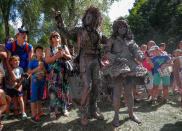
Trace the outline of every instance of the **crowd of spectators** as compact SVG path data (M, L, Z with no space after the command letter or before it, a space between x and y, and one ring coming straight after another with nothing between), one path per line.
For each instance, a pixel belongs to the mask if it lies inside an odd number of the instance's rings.
M5 120L9 119L10 112L10 108L13 108L13 113L16 118L18 114L21 114L22 121L23 120L27 119L27 114L28 110L31 110L31 121L38 124L45 115L42 110L41 101L45 92L45 86L48 90L46 96L49 96L50 104L50 119L52 120L56 119L57 114L61 113L65 116L69 115L68 111L68 107L70 100L69 95L71 91L71 98L75 98L74 94L78 94L73 90L70 91L70 85L72 89L77 85L72 81L69 84L64 71L63 60L70 60L75 59L77 55L74 52L74 47L70 45L68 46L61 44L61 40L60 35L56 32L50 33L50 46L45 49L45 56L44 53L44 48L40 45L36 46L34 50L31 44L27 42L27 37L28 31L22 28L18 28L15 33L16 39L15 41L12 37L7 37L5 43L0 46L0 57L1 61L0 68L0 114L0 131L2 130L3 126L1 123L1 120ZM168 103L169 88L172 93L179 92L182 96L182 41L179 42L178 47L172 54L168 54L165 50L167 48L165 43L157 44L152 40L145 44L141 44L141 49L145 55L146 58L144 62L140 64L148 70L150 81L149 83L145 85L148 95L148 99L150 99L150 104L155 104L157 100L161 99L163 103ZM30 109L27 109L27 98L30 99ZM70 78L70 80L74 80L79 81L79 79L75 78ZM136 94L136 90L133 91L135 95ZM5 114L1 117L3 112ZM182 106L182 100L181 103Z

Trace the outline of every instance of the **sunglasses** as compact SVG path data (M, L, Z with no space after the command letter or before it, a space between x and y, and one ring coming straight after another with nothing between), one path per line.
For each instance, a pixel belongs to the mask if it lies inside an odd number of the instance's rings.
M50 37L54 38L59 38L59 36L57 35L54 35Z
M74 47L71 46L67 48L71 49Z

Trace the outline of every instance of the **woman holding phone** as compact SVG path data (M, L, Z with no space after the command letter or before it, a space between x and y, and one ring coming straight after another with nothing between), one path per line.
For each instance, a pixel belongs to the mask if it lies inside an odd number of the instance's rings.
M68 49L66 45L62 45L60 36L57 31L50 34L50 42L51 46L46 49L45 61L48 65L48 85L50 100L50 118L53 119L51 120L56 119L56 115L55 111L57 110L57 112L61 112L65 115L63 116L68 116L67 105L68 107L69 97L69 88L67 85L67 81L65 77L64 65L63 64L63 59L67 59L67 60L71 59L71 56Z

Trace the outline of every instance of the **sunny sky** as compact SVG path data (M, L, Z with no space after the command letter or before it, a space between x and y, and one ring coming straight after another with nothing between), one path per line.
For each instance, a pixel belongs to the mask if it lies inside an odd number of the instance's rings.
M133 6L133 2L134 4L135 0L121 0L118 2L114 2L111 7L109 11L109 16L112 22L116 19L121 16L124 16L129 14L128 9L131 9Z

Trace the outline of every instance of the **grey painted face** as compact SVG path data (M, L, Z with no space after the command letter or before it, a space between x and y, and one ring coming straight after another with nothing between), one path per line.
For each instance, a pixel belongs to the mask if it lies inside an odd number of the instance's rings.
M122 36L123 36L125 33L126 35L127 29L124 25L120 25L118 31L119 35Z
M86 25L90 25L92 22L93 18L92 14L88 13L85 18L85 23Z

